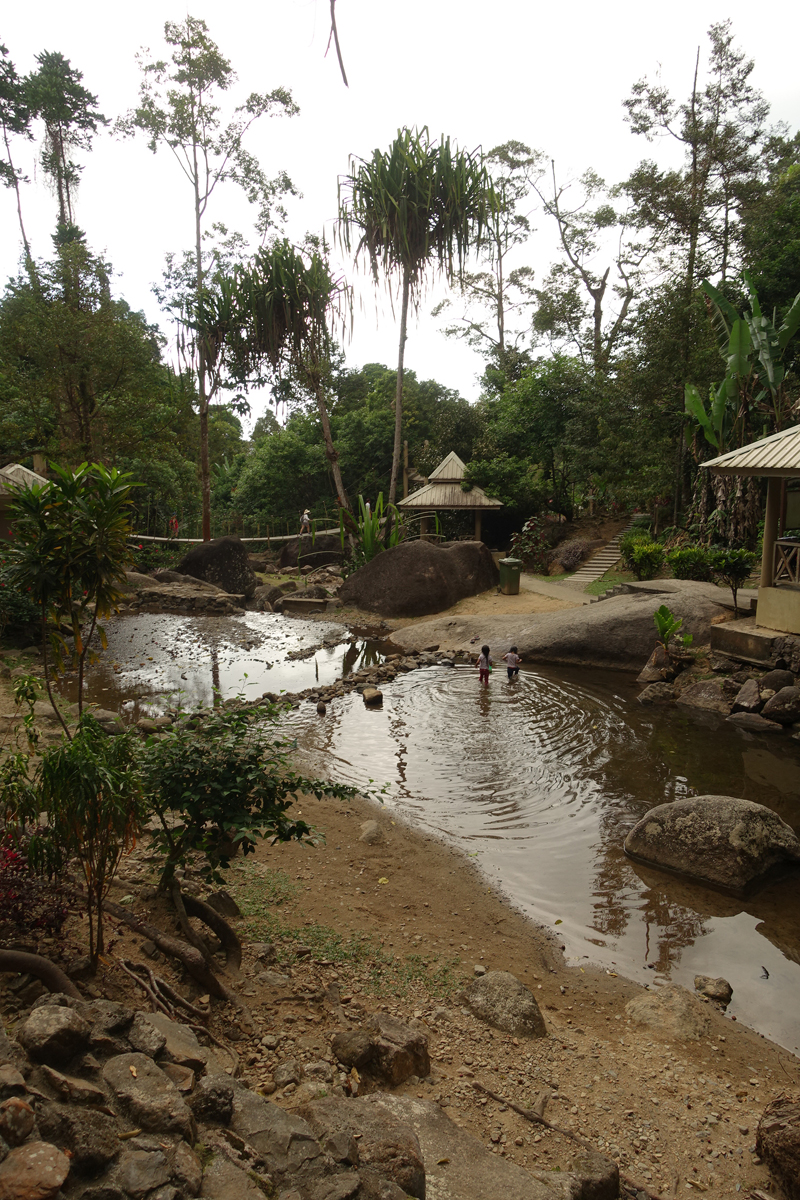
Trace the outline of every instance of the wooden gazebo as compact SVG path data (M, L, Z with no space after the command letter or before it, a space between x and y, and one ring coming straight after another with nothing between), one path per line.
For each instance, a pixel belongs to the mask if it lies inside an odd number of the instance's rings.
M398 507L405 512L415 512L423 514L422 527L422 537L426 531L427 514L442 510L475 512L475 541L481 541L481 515L483 511L496 510L503 506L501 501L488 497L480 487L473 485L466 491L462 486L467 466L454 452L450 452L429 476L427 484L398 502Z
M793 503L787 513L786 479L800 479L800 426L795 426L706 462L702 465L718 474L768 477L760 583L756 619L756 625L788 633L800 633L800 536L781 536L784 528L800 528L800 509L795 514ZM792 500L800 493L790 493L788 499Z

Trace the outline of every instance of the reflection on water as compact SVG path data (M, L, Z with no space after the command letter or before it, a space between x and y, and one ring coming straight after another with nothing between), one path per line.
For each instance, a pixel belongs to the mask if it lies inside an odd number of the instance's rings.
M562 668L523 671L513 685L497 670L488 689L480 689L474 669L437 667L414 671L385 686L383 709L366 709L357 693L332 701L324 721L308 703L286 716L308 760L304 766L365 787L369 779L389 783L388 800L416 821L456 841L523 910L556 930L574 961L588 957L648 983L672 978L692 988L694 974L723 975L735 988L731 1012L794 1051L800 1044L800 889L797 876L772 883L750 899L739 900L629 861L621 850L627 832L650 807L688 794L723 793L767 804L800 833L800 745L786 736L777 743L745 734L712 717L703 725L670 708L644 709L635 702L636 689L626 676ZM235 618L140 615L109 623L109 650L90 672L88 698L136 719L179 699L186 708L242 693L251 697L331 683L354 669L381 661L377 643L343 641L340 626L251 612ZM288 655L312 648L310 656L292 660Z
M114 619L107 624L108 648L88 674L84 699L119 712L130 722L161 712L172 703L187 708L211 705L238 694L254 700L264 692L298 692L310 687L330 684L359 668L383 661L377 642L351 639L339 625L253 612L235 618L214 616L197 617L166 614L143 614ZM77 699L75 677L65 680L61 690L71 701ZM288 656L305 651L309 655L294 659Z
M561 668L524 671L512 686L496 671L489 689L479 689L473 669L429 668L403 676L384 689L384 709L366 712L359 698L350 697L334 706L331 720L317 722L302 707L288 718L312 764L363 787L369 778L390 782L390 800L412 818L459 842L524 910L557 930L574 960L590 957L648 983L674 979L692 988L694 973L726 976L735 990L731 1012L792 1049L800 1046L800 1016L795 1000L800 983L800 891L796 874L742 901L629 861L621 849L628 830L652 806L690 794L718 793L740 796L770 806L800 833L800 747L787 737L777 746L714 721L700 726L675 709L644 709L635 702L636 690L626 678Z

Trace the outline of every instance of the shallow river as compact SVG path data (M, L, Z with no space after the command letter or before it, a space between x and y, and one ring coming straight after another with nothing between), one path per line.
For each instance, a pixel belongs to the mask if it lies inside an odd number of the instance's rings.
M800 833L800 745L787 737L776 742L742 733L712 718L703 726L670 708L644 709L636 703L637 689L628 675L561 668L524 669L513 685L496 669L488 691L480 689L473 669L434 667L411 672L384 686L384 708L368 711L357 693L333 702L323 720L307 702L286 718L304 752L306 770L330 771L340 780L366 786L368 779L390 783L387 802L407 817L461 846L521 909L557 932L572 962L591 960L643 982L678 981L691 988L694 974L724 975L734 987L731 1013L796 1052L800 1046L800 891L798 876L770 884L750 899L738 900L630 862L621 851L626 833L649 807L693 792L738 795L770 806ZM109 628L109 651L90 679L91 698L112 708L125 703L131 718L164 705L155 693L182 687L185 703L209 702L215 686L222 696L300 689L332 680L375 655L375 647L365 643L331 645L298 662L284 661L288 651L337 637L337 628L260 613L234 619L143 616L122 618Z

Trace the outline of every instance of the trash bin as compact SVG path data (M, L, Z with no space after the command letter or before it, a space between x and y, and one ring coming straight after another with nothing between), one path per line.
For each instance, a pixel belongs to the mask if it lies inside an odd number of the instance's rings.
M500 592L505 595L519 595L522 561L514 558L504 558L499 561L500 580L499 584Z

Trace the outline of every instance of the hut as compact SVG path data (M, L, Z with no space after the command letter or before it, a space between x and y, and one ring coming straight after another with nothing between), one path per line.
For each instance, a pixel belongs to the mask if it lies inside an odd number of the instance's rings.
M800 634L800 490L792 490L787 481L800 479L800 426L795 426L705 462L703 466L719 474L766 477L768 481L760 581L756 613L756 626L787 633Z
M426 484L397 503L402 512L415 512L422 515L421 534L424 538L427 531L427 516L438 511L446 510L474 513L475 525L474 537L476 541L481 541L481 518L483 512L496 510L503 506L501 501L488 497L482 489L474 485L464 488L466 466L456 453L450 452L429 476Z
M14 487L29 487L35 484L41 485L48 482L44 477L20 464L12 463L0 469L0 541L9 541L12 536L12 530L9 512Z

